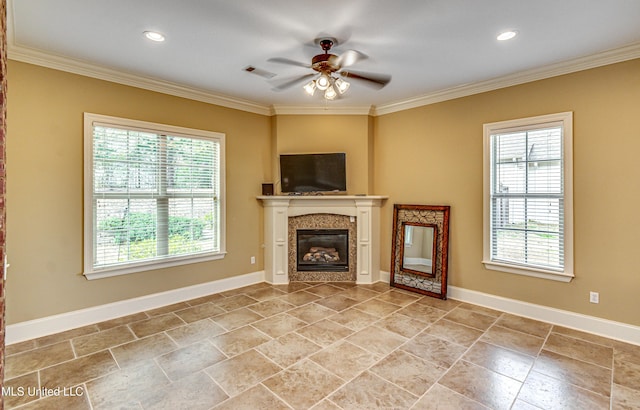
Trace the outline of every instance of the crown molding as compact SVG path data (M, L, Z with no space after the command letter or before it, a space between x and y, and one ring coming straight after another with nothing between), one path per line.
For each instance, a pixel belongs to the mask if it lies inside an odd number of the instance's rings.
M489 80L441 90L421 96L405 100L377 106L373 108L373 115L378 116L445 101L526 83L558 76L634 59L640 58L640 42L611 50L551 65Z
M8 59L28 63L67 72L80 75L166 94L217 105L225 107L268 116L272 115L271 107L253 102L232 97L215 94L198 89L166 81L106 68L82 61L39 51L24 47L8 44Z
M372 106L355 107L319 106L314 107L312 106L293 106L276 105L272 106L273 115L373 115Z
M408 99L375 106L346 107L330 106L294 106L276 105L268 106L254 102L217 94L170 82L110 69L82 61L14 45L12 39L12 27L8 29L8 58L14 60L139 88L253 113L267 116L280 115L365 115L378 116L406 110L445 101L526 83L634 59L640 58L640 42L623 47L547 66L489 80L445 89Z

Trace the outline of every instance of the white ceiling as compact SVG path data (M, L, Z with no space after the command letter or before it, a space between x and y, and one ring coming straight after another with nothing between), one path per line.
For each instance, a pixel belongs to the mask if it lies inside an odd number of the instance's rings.
M640 57L640 0L349 0L180 0L8 0L8 46L10 58L244 109L267 114L272 108L343 110L377 107L378 112L421 104L609 63ZM374 90L355 80L343 98L328 103L317 93L313 98L305 94L301 84L280 92L271 89L279 82L308 73L311 69L272 63L269 58L280 57L308 63L313 55L322 53L312 40L329 35L342 42L332 50L336 55L353 48L370 57L351 67L359 71L391 74L392 81L382 90ZM271 81L243 71L249 65L277 74ZM145 30L160 31L168 39L163 43L153 43L142 35ZM520 33L515 39L505 42L496 41L497 34L506 29L515 29Z

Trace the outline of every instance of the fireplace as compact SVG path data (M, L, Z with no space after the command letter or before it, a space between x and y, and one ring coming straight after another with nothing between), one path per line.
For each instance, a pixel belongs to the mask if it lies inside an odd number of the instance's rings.
M296 229L297 271L347 272L349 271L349 229Z

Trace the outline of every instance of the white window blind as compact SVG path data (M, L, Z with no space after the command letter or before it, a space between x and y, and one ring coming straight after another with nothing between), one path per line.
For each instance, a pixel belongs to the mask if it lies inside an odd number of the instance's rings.
M222 134L85 114L85 127L91 136L85 136L86 174L91 184L90 189L85 189L85 204L91 211L86 224L85 272L88 276L108 272L105 276L198 261L223 254L223 163L224 141Z
M570 139L567 134L566 120L548 116L544 118L538 117L509 124L492 124L485 132L485 174L485 192L485 217L488 221L485 242L485 262L489 267L504 266L538 272L538 276L558 274L564 276L572 276L571 239L572 202L567 177L571 177L570 166Z

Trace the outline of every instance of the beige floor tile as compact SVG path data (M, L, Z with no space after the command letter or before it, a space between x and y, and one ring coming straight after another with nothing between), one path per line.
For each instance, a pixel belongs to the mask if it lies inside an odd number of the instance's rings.
M165 354L156 358L156 361L171 380L175 381L197 372L228 358L223 353L208 341L204 340L196 343Z
M57 410L61 409L68 410L91 410L91 406L86 393L85 395L81 387L77 390L75 388L66 395L51 395L31 402L19 408L21 410Z
M380 293L386 292L392 289L393 289L388 283L382 282L375 282L377 283L361 285L359 286L365 289L369 289Z
M322 349L322 347L295 333L289 333L279 338L263 344L255 349L259 351L279 365L284 368L288 367Z
M424 304L420 304L416 302L408 306L403 308L396 313L398 313L423 322L428 323L434 323L445 315L448 311L441 310Z
M425 330L429 326L429 322L424 322L399 313L394 313L380 320L375 323L376 326L390 331L405 337L410 338Z
M55 344L16 354L5 358L4 374L6 380L35 371L36 370L63 362L73 359L75 357L71 345L70 341L66 341Z
M327 297L343 291L344 289L340 287L335 286L328 284L318 284L311 287L305 289L306 291L319 296L323 297Z
M150 409L160 409L173 410L178 409L201 410L207 410L227 399L228 395L205 374L202 372L198 372L173 383L165 389L159 389L152 395L144 398L142 404L145 410Z
M308 288L313 285L303 282L294 282L292 281L285 285L273 285L273 289L274 288L286 293L294 293L304 289Z
M388 354L407 341L407 339L397 334L375 326L369 326L355 333L347 338L346 340L354 344L375 354L379 358Z
M336 375L346 381L351 379L377 362L374 354L350 343L346 342L340 342L311 356L310 359Z
M535 360L533 357L479 341L464 354L463 359L465 360L516 380L523 382L531 369Z
M133 314L105 321L96 324L99 330L106 330L115 327L144 320L150 318L147 314L143 312Z
M482 331L486 331L496 320L496 317L485 315L485 314L462 308L463 307L457 307L445 315L444 318L451 321L475 328Z
M138 362L162 355L163 354L176 349L177 345L164 333L159 333L112 348L111 351L117 362L121 368L131 366Z
M640 364L633 363L633 362L616 360L614 364L614 374L613 381L618 384L636 390L640 390Z
M412 408L412 410L487 410L487 407L473 400L451 390L439 384L435 384L429 390Z
M287 312L289 314L305 322L310 324L326 318L336 313L333 310L317 304L315 303L311 303L306 305L305 305Z
M337 341L345 338L353 333L353 330L328 320L323 320L297 330L296 332L305 337L324 347L326 347Z
M344 410L338 406L327 399L325 399L318 403L310 409L313 410Z
M180 346L185 346L201 340L216 336L226 332L226 330L214 322L210 319L205 319L195 322L169 330L166 333Z
M334 402L344 409L357 410L368 410L377 408L392 409L397 410L404 409L408 409L417 401L418 397L400 388L369 372L365 372L330 396L330 400Z
M428 334L423 332L412 339L400 347L401 350L405 351L444 368L449 368L467 349L464 347L442 339L434 337Z
M184 325L186 323L173 313L153 317L139 322L135 322L128 325L130 328L139 339L153 334L167 330Z
M35 349L37 347L34 339L33 339L5 346L5 357L19 353Z
M246 307L259 302L259 301L243 294L238 294L240 295L231 296L227 298L212 302L210 302L221 308L227 311L231 311L242 308Z
M307 323L285 313L283 313L252 323L252 326L273 338L279 337L285 334L301 328L307 325Z
M421 396L444 374L446 370L434 364L400 350L398 350L389 355L369 369L369 371L388 381L397 385L417 396Z
M503 315L505 313L500 311L485 307L468 303L463 302L458 305L458 308L468 310L488 316L490 316L496 319Z
M522 383L484 368L465 361L458 361L440 380L438 383L456 392L496 410L505 409L509 409L514 402L522 385Z
M536 356L540 351L544 343L544 339L517 331L494 325L484 333L484 334L479 340L532 356Z
M129 328L126 326L119 326L95 333L78 337L72 340L73 347L77 356L82 356L90 354L134 340L136 338Z
M564 327L556 325L552 326L552 333L555 333L590 342L598 344L605 346L614 347L616 342L614 340L597 335L584 332L577 330Z
M613 348L558 334L552 332L547 339L543 347L544 350L547 350L604 367L612 368L613 364Z
M518 396L519 399L527 403L546 410L577 409L610 409L610 398L581 388L561 380L556 379L546 375L532 371L527 378Z
M362 286L357 286L357 287L346 290L340 294L349 298L354 299L361 302L380 296L380 293L373 290L367 289Z
M246 308L241 308L212 318L213 321L224 328L229 331L233 330L237 328L245 326L252 323L263 319L262 316Z
M281 371L281 368L253 349L218 363L206 369L206 373L222 387L229 396L234 396L242 392Z
M290 303L296 306L301 306L321 298L320 296L302 290L295 292L286 294L280 297L280 299L288 303Z
M218 405L213 409L218 410L254 410L258 408L272 410L290 410L290 407L281 400L276 397L275 395L262 385L257 385L242 393L229 399Z
M37 347L42 347L68 340L72 339L72 338L97 332L100 329L95 325L90 325L82 327L73 329L59 333L54 334L47 336L42 337L35 339Z
M442 319L429 326L425 331L425 332L432 335L469 348L476 340L482 336L483 332L467 326L443 319Z
M392 304L403 307L408 305L420 299L420 297L415 295L411 295L407 293L394 290L390 290L379 295L375 297L375 299Z
M181 310L175 312L176 315L182 319L185 323L191 323L225 313L225 310L209 302L201 304Z
M511 410L542 410L542 409L517 398L516 400L511 408Z
M440 310L449 311L459 306L461 302L451 299L444 300L428 296L423 296L417 303L439 309Z
M10 409L38 399L35 393L39 390L40 386L39 381L38 372L33 372L4 382L2 389L5 409Z
M614 383L612 391L612 408L623 410L640 409L640 390L633 389L623 386Z
M213 295L208 295L186 301L185 303L186 303L190 306L195 306L206 303L212 302L219 301L225 298L225 297L220 294L211 294Z
M40 370L40 381L41 385L49 388L69 388L96 378L119 369L109 350L96 353Z
M542 338L545 338L551 330L552 326L551 324L510 314L502 314L495 324L500 326L535 336Z
M286 293L282 291L272 287L265 287L265 288L252 291L245 294L250 297L259 301L264 301L275 298L285 295Z
M342 380L320 366L309 360L304 360L265 380L263 384L269 389L295 409L308 409L320 401L343 384Z
M537 359L533 367L533 371L564 381L608 397L610 394L612 373L610 369L591 364L549 351L543 350Z
M634 363L640 365L640 345L634 345L614 340L611 340L614 350L614 360L622 362L624 361Z
M245 326L234 330L211 338L210 341L228 357L234 356L244 352L250 349L272 340L270 337L250 326Z
M161 390L167 388L171 383L159 366L154 361L150 359L129 368L117 371L102 377L93 380L86 383L87 390L94 410L107 410L119 408L136 408L146 397L153 396L157 390Z
M374 323L378 320L377 316L366 313L356 309L350 308L330 316L329 319L330 320L344 326L356 331L368 326Z
M389 303L376 299L372 299L361 303L355 306L356 309L363 311L370 314L375 315L379 317L383 317L391 314L401 308L400 306Z
M184 309L189 307L190 305L185 302L181 302L169 305L146 311L144 312L150 317L159 316L174 312L180 310Z
M361 302L345 296L341 294L336 294L315 302L316 303L323 306L331 309L337 312L343 311Z
M278 298L265 301L250 306L247 308L265 317L269 317L281 313L285 312L292 309L296 307L296 306Z

